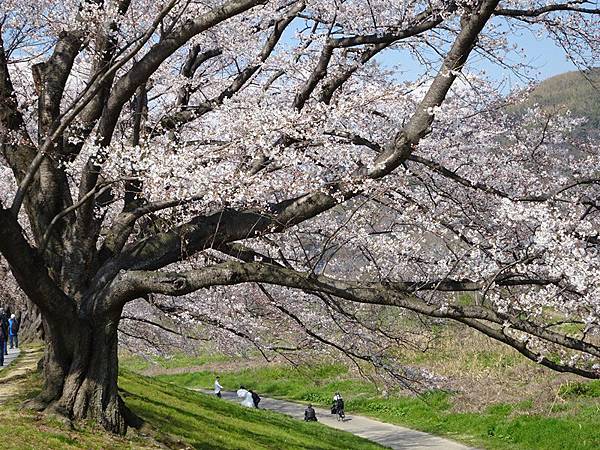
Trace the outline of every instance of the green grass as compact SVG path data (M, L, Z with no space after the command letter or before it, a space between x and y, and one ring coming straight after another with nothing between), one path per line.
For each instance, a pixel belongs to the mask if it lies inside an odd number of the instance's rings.
M230 357L220 354L212 354L192 355L180 353L164 357L157 356L144 358L138 355L126 353L120 355L119 362L120 367L131 371L140 372L154 366L166 369L200 366L208 363L225 362L231 360Z
M182 438L194 448L203 449L305 449L378 449L382 447L347 433L336 431L317 423L307 423L270 411L248 409L215 397L201 394L147 377L141 377L130 372L124 372L119 379L127 405L135 412L162 432Z
M241 385L278 397L306 402L312 402L327 405L335 391L360 393L362 395L372 396L377 395L377 389L373 384L365 380L356 379L348 375L348 369L342 365L317 365L309 367L302 367L295 369L285 366L274 366L250 369L245 369L231 373L219 373L221 384L228 390L236 390ZM160 375L155 378L160 380L174 383L181 386L212 388L216 372L204 372L193 372L174 375Z
M341 448L348 449L382 449L383 447L347 433L331 429L318 423L305 423L277 413L261 410L251 410L229 402L195 392L123 370L118 381L121 393L128 407L145 420L147 426L160 441L176 448L216 449L299 449L332 450ZM66 423L53 417L19 409L19 402L39 392L40 378L37 374L29 377L27 394L0 406L0 448L5 449L125 449L156 448L156 442L147 437L134 432L125 437L117 437L105 432L97 425L87 422L76 424L76 429L71 429Z
M385 399L378 395L377 390L373 384L363 380L353 378L343 366L333 365L318 365L299 369L282 366L247 369L232 373L221 373L221 382L225 388L232 390L243 384L265 395L325 405L329 405L333 393L338 390L345 396L347 411L371 416L387 422L394 423L448 437L488 449L511 450L516 449L597 450L600 446L600 404L596 399L600 392L600 382L578 383L564 386L558 393L562 398L547 415L534 414L530 411L533 403L531 399L525 399L515 404L497 404L477 413L459 413L452 410L452 396L447 392L433 391L425 394L422 399L405 396L395 396ZM210 388L214 379L214 373L207 371L175 375L164 375L157 378L188 387ZM492 366L502 366L508 362L484 354L475 365Z
M600 397L600 381L594 381L592 382L571 382L564 385L559 389L559 394L563 396L574 398L579 397L596 398Z
M16 449L23 450L54 449L58 450L67 449L136 449L149 448L148 441L138 436L118 437L104 432L92 423L79 423L74 430L69 425L53 416L22 409L19 406L22 401L38 393L41 382L40 374L32 374L27 379L27 391L0 406L0 448L8 450Z

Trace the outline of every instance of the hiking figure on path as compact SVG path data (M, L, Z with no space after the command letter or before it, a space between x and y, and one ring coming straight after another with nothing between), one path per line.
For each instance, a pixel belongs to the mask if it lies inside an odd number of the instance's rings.
M344 401L340 393L336 392L333 398L333 404L331 409L331 413L333 414L337 414L338 418L338 421L341 420L343 421L345 419L344 406Z
M317 421L316 413L314 409L311 404L309 404L304 413L304 421Z
M218 376L217 376L214 383L214 391L215 395L219 398L222 398L222 396L221 392L223 388L220 384L219 379L220 381L220 377Z
M8 331L10 347L11 349L18 348L18 333L20 326L20 322L13 313L8 321Z

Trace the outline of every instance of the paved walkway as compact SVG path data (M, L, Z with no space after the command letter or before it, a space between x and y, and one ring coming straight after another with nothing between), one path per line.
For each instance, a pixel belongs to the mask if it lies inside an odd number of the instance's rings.
M0 366L0 370L1 370L9 366L17 357L20 353L20 349L10 349L9 347L8 351L8 355L5 355L4 360L4 365Z
M7 361L13 362L15 358L19 355L19 350L9 350L8 361L5 355L5 365L0 368L0 404L4 403L27 387L27 375L37 369L37 363L43 355L43 351L42 347L27 347L22 353L22 355L17 364L13 364L9 370L5 370L8 366Z
M315 408L319 422L328 426L349 432L393 449L412 450L467 450L471 447L422 432L360 416L347 414L345 421L338 421L334 415L330 414L330 411L322 408ZM305 405L292 402L262 397L260 404L261 409L266 409L278 412L303 420ZM241 402L236 396L235 392L223 392L223 397L229 401ZM210 391L202 389L194 389L201 392L210 394Z

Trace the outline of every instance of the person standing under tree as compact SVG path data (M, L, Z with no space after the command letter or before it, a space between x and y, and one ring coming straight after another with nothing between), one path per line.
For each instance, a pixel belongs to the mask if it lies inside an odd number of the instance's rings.
M16 318L15 314L12 314L8 322L8 330L10 349L18 348L18 333L20 326L20 320Z
M217 376L214 383L214 392L217 397L222 398L222 396L221 392L223 388L220 384L219 379L220 381L220 377L218 376Z
M1 325L1 321L0 323L0 366L4 366L4 346L6 339L3 328Z
M0 332L3 336L2 347L1 345L0 350L3 354L3 356L8 354L8 350L7 346L8 340L8 321L6 313L4 308L0 308Z

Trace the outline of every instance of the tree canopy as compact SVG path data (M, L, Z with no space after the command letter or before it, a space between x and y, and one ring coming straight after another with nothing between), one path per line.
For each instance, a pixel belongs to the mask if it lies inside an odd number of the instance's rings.
M506 95L495 80L478 71L476 59L486 58L507 73L526 74L528 57L515 50L512 39L524 29L553 38L573 62L585 68L597 64L600 9L591 1L391 0L260 0L193 1L101 0L39 1L5 0L0 7L0 120L1 158L0 249L19 287L42 313L46 343L45 388L35 406L55 409L73 417L96 417L106 428L122 433L132 420L117 393L117 332L124 307L144 300L183 320L199 320L221 331L220 338L244 338L267 350L285 350L291 335L302 334L310 345L326 345L389 369L388 350L407 343L396 320L406 312L458 321L518 350L526 357L552 369L600 378L598 331L600 320L597 142L572 131L583 119L534 106L517 117L508 106L527 96L527 90ZM416 80L402 80L402 68L388 63L408 58L423 74ZM468 305L457 302L454 292L474 293ZM564 324L575 325L577 334L565 332ZM162 296L183 298L168 302Z

